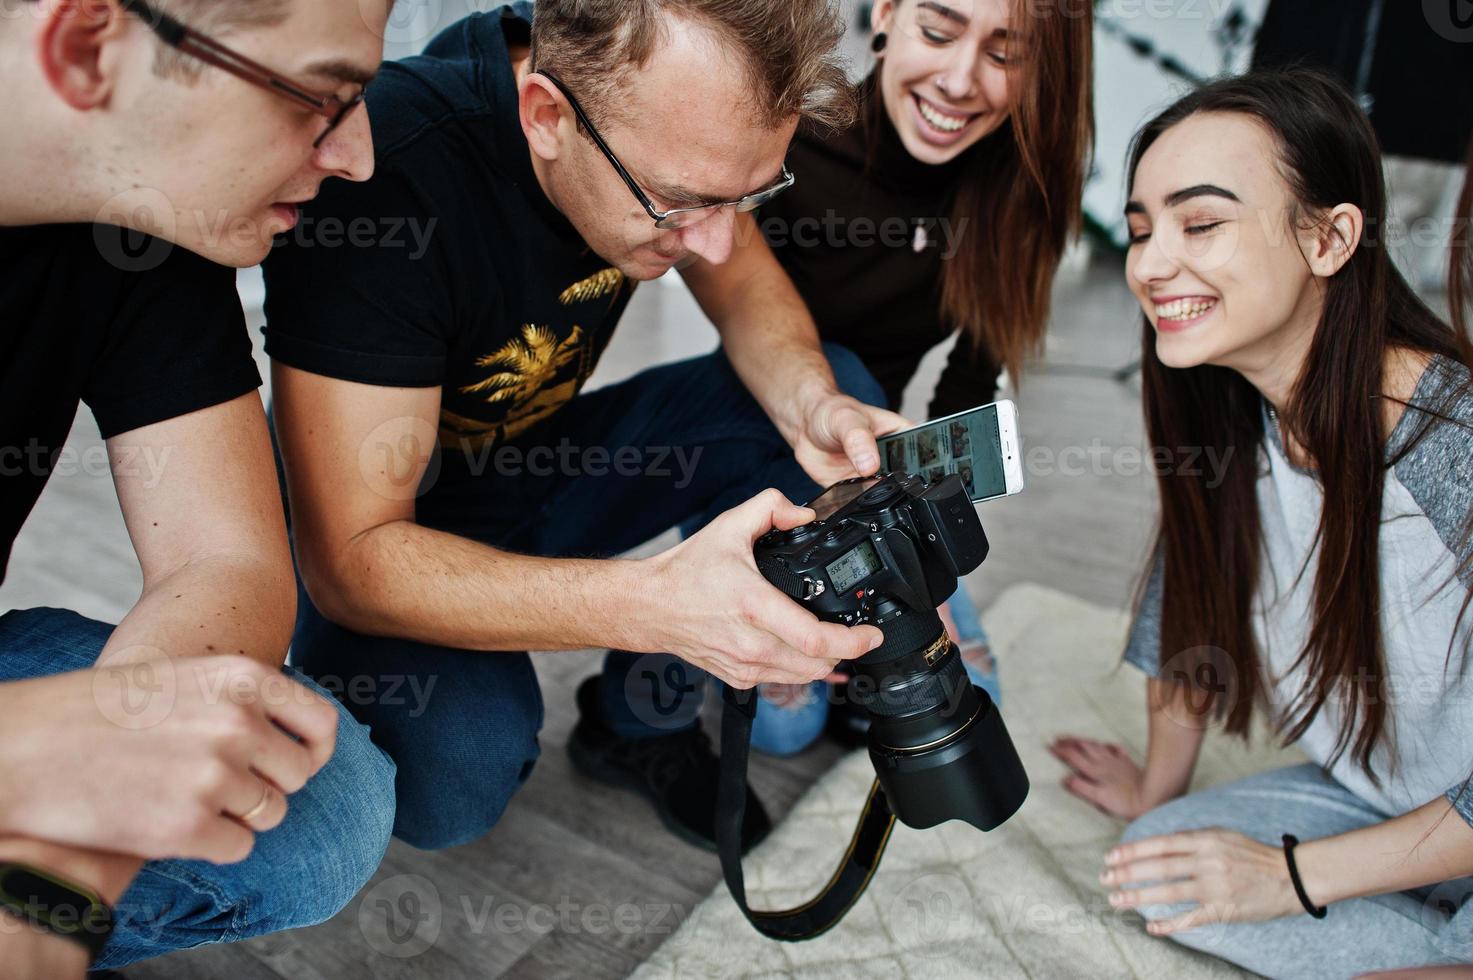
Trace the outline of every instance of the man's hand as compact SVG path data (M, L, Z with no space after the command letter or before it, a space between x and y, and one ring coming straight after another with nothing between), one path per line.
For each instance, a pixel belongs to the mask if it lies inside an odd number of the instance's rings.
M900 416L840 394L808 308L768 246L751 213L735 216L734 249L728 261L717 265L703 260L682 270L687 285L720 334L723 349L740 378L795 451L799 464L823 488L845 478L874 475L882 464L875 438L911 426Z
M43 930L7 912L0 912L0 962L5 965L5 977L9 980L84 980L88 963L87 952L82 946L68 939Z
M848 396L835 393L819 399L804 413L793 441L796 459L810 477L823 488L852 477L874 475L882 465L876 437L911 427L911 423L896 413L870 406Z
M243 860L253 848L255 834L276 827L286 815L286 796L300 789L333 754L338 718L334 705L282 673L240 655L201 658L164 658L0 684L0 824L0 833L151 859L174 857L229 863Z
M805 683L828 676L839 661L858 658L883 643L883 633L870 625L850 628L821 622L767 582L756 569L753 543L772 528L790 529L814 520L814 511L791 504L778 490L769 490L721 516L676 547L650 560L649 587L667 621L659 625L660 647L738 688L748 689L760 683Z

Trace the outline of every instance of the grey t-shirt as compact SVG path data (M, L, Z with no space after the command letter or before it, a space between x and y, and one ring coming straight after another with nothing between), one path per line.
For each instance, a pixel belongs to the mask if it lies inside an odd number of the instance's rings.
M1385 480L1380 541L1382 617L1387 670L1388 738L1383 740L1370 762L1381 783L1376 785L1346 752L1327 770L1341 784L1391 817L1410 811L1445 793L1467 822L1473 825L1473 787L1464 788L1473 766L1473 680L1463 655L1473 631L1473 609L1458 623L1473 577L1468 572L1467 522L1473 507L1473 399L1468 393L1469 370L1443 358L1432 359L1387 445L1387 459L1396 461ZM1282 718L1306 680L1306 669L1294 666L1308 639L1323 489L1313 473L1293 466L1287 459L1275 425L1267 424L1257 491L1264 540L1259 590L1253 613L1270 710ZM1125 659L1154 677L1159 673L1163 562L1158 555L1128 640ZM1332 755L1342 715L1332 699L1297 743L1310 758L1324 766ZM1422 406L1447 418L1430 421ZM1448 652L1455 628L1459 633L1449 661Z

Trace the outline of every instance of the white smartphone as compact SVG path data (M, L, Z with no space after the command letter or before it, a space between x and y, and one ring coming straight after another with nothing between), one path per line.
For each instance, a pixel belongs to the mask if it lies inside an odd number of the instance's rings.
M899 472L920 476L931 483L951 473L959 474L973 503L1017 493L1024 489L1022 458L1015 403L1007 399L996 402L881 437L878 442L882 457L882 473Z

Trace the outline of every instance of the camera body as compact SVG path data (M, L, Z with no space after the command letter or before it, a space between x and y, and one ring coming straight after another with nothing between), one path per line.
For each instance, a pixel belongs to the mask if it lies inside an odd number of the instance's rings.
M879 479L861 478L834 485L809 504L821 517L810 524L787 531L772 531L757 541L755 551L758 567L769 581L824 620L850 625L887 623L907 611L932 612L956 590L958 579L976 569L987 556L989 544L960 478L953 475L931 486L918 477L892 474Z
M893 474L835 484L809 504L819 517L803 527L766 533L753 547L757 567L768 581L823 620L848 626L870 624L882 630L885 643L855 661L848 691L869 716L868 749L893 814L910 827L924 828L957 818L989 831L1009 818L1027 797L1028 779L1001 718L987 693L971 684L957 648L943 627L935 609L957 589L958 579L976 569L988 555L987 539L960 477L951 474L932 485L915 476Z

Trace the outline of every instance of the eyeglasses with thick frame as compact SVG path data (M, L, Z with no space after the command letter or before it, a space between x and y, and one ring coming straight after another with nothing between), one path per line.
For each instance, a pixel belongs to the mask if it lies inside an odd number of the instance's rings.
M550 72L538 69L537 74L543 75L566 97L579 122L657 226L663 230L675 230L693 225L709 217L720 209L730 207L740 213L749 212L763 205L794 185L795 179L784 163L779 177L773 185L746 195L736 200L684 208L676 208L663 211L656 209L651 199L633 178L594 126L576 98L562 81Z
M317 149L365 99L364 90L346 100L334 94L323 95L282 76L249 58L190 28L167 14L152 8L143 0L118 0L121 7L138 15L166 45L223 70L247 82L310 110L328 120L328 127L312 144Z

